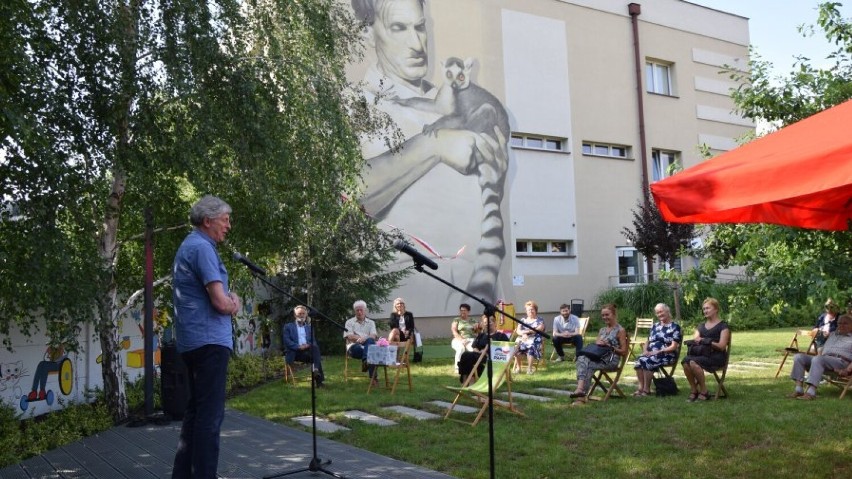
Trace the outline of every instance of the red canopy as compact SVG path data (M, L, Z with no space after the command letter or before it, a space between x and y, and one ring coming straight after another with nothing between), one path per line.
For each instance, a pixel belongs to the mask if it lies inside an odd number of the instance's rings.
M823 230L847 230L847 220L852 219L852 100L814 115L651 185L652 194L663 216L668 222L691 223L767 223Z

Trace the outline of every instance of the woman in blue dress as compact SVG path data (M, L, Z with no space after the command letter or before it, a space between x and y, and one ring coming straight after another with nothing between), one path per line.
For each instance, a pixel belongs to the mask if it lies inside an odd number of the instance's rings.
M650 395L650 387L655 371L661 367L673 364L677 359L677 352L682 340L682 333L681 328L678 324L673 322L670 309L666 304L660 303L655 306L654 313L659 321L653 325L650 331L647 343L645 343L643 352L634 363L638 381L638 389L633 395L638 397Z
M540 333L545 331L545 324L543 319L537 315L538 305L533 301L526 301L525 306L527 317L523 320L533 328L533 330L519 322L516 331L516 335L517 355L526 355L527 361L527 374L533 374L532 365L534 359L541 359L542 355L542 337ZM515 367L515 371L518 371L520 367L516 361Z

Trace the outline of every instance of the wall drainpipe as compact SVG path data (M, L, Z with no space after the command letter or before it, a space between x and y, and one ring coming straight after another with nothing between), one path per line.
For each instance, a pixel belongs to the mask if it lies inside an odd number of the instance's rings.
M650 208L648 169L644 106L644 93L642 87L642 70L643 64L640 53L640 45L638 25L638 17L641 13L641 5L637 3L630 3L628 6L628 11L631 18L634 51L636 90L636 95L638 111L641 160L641 172L643 204L646 208ZM646 262L646 270L649 280L652 276L653 272L653 258L645 258Z

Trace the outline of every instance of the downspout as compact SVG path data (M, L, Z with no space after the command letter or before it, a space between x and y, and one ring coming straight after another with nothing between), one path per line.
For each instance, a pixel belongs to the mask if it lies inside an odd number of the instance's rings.
M633 39L637 104L639 125L642 188L643 204L646 209L650 208L649 191L648 166L645 124L644 105L644 92L642 88L642 70L643 64L640 53L640 46L638 24L638 17L641 13L641 5L637 3L629 3L628 10L631 19ZM645 258L646 262L646 270L649 280L652 276L653 272L653 258Z

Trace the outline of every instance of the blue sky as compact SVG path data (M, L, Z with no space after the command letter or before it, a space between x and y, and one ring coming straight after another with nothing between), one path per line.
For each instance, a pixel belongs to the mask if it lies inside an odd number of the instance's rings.
M816 8L820 1L816 0L686 0L690 2L749 18L750 41L762 58L773 63L775 75L787 76L798 54L811 58L811 65L818 66L825 64L824 58L834 49L820 33L806 39L797 31L797 27L802 24L815 25L817 18ZM842 16L847 19L852 17L852 0L846 0L840 10Z

